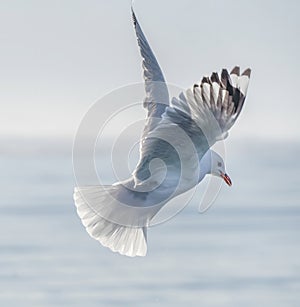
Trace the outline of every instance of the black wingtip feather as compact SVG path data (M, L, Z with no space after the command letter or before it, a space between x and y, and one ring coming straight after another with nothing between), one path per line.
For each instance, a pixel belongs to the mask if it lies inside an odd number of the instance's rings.
M132 18L133 23L136 28L137 20L137 19L133 9L133 6L131 6Z
M249 77L250 78L251 73L251 69L249 68L245 70L242 74L244 77L244 75Z
M221 73L221 81L226 90L227 90L232 97L233 94L233 87L231 81L230 76L227 70L228 69L223 69Z
M202 84L205 83L211 84L210 79L207 77L203 77L201 82Z
M219 84L220 84L220 80L218 74L215 72L213 72L210 78L211 82L215 82Z
M228 69L222 69L221 74L221 78L224 79L228 80L229 76L229 74L227 70Z
M240 67L239 66L235 66L232 70L230 74L237 74L235 75L240 76Z

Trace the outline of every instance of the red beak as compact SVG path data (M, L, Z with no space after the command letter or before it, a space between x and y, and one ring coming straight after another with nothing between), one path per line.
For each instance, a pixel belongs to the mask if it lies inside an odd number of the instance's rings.
M221 173L221 176L228 186L232 186L232 182L229 176L226 174Z

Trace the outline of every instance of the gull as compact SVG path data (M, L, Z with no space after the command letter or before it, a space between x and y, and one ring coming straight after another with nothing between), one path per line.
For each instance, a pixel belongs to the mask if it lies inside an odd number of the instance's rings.
M134 27L142 60L145 94L143 105L147 112L146 122L140 141L140 159L129 179L109 185L75 187L74 194L74 201L80 218L89 235L114 252L130 257L145 256L147 252L147 230L153 219L163 207L173 199L197 186L203 179L208 174L222 178L230 187L232 183L230 177L226 174L223 158L209 148L217 142L223 140L228 136L228 131L233 125L241 112L246 96L251 70L247 68L241 75L239 66L234 67L230 73L224 68L220 74L213 72L210 77L203 77L202 81L194 84L191 88L181 92L178 97L170 99L167 85L161 69L140 26L132 6L131 8Z

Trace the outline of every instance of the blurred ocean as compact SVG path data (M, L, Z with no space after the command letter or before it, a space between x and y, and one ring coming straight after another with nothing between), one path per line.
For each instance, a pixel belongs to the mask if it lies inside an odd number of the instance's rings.
M191 204L182 212L170 221L150 229L148 235L148 255L144 258L127 258L111 252L89 237L76 214L72 198L74 182L70 149L66 150L38 151L19 152L17 143L14 151L3 148L0 154L1 173L0 227L0 306L44 307L53 306L198 306L212 307L221 306L266 306L279 307L300 306L300 144L290 143L246 143L227 146L227 169L234 182L233 188L223 187L218 199L209 211L202 215L197 212L198 204Z

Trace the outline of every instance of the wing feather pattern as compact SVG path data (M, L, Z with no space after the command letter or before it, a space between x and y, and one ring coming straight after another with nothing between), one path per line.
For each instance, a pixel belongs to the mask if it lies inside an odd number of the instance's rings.
M179 99L175 97L172 99L171 106L185 113L193 119L200 127L202 129L209 121L214 119L217 123L219 127L219 135L213 135L218 140L224 138L228 135L228 131L233 125L241 112L246 96L248 85L250 79L251 69L246 69L240 76L240 68L236 65L229 74L227 70L224 68L219 76L215 71L210 77L203 77L201 82L198 84L194 84L193 88L181 93Z

